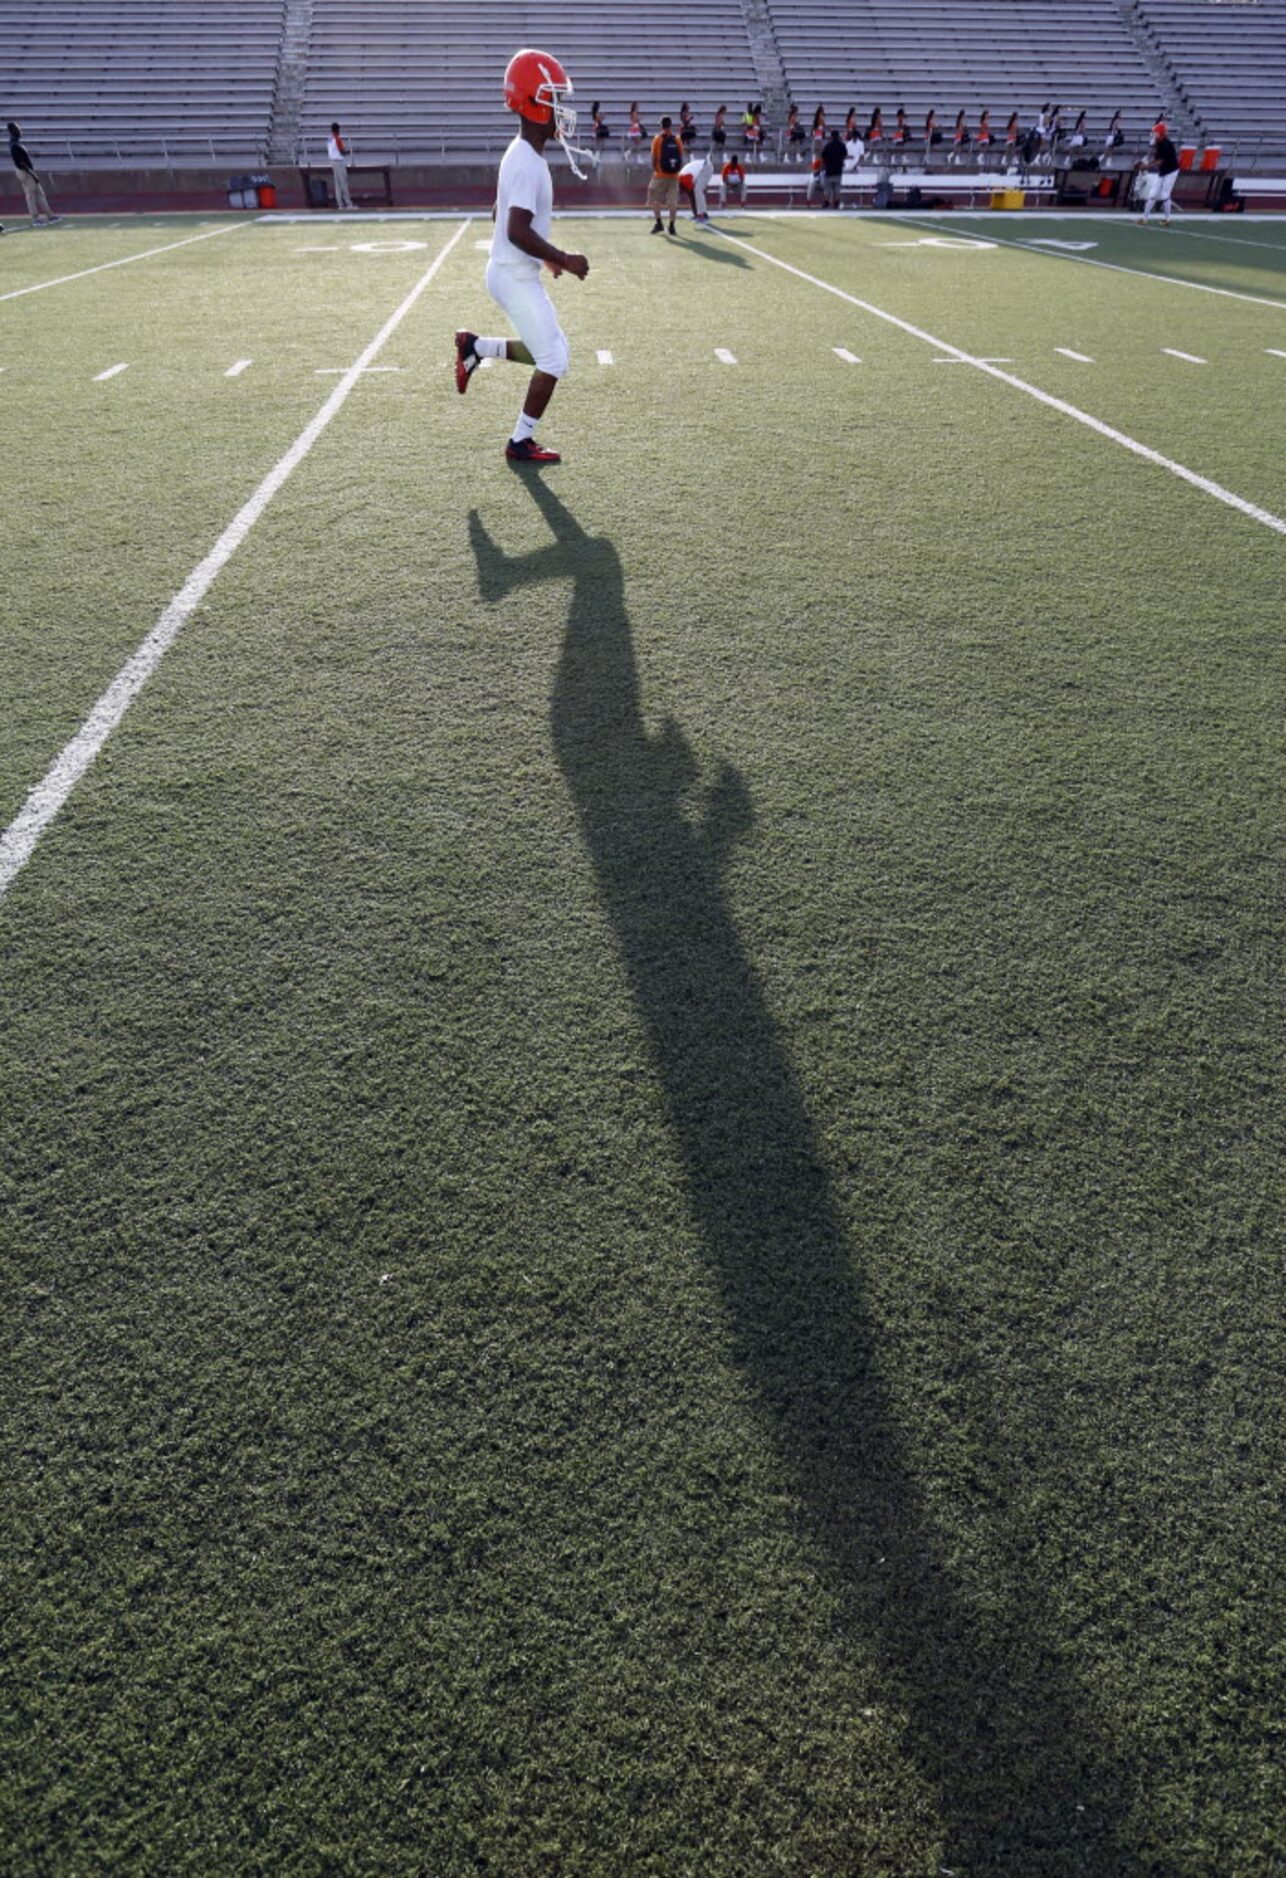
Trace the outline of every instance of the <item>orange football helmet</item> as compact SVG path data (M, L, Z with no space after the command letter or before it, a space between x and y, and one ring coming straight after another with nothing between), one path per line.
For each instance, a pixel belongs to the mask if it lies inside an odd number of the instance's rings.
M507 107L535 124L553 124L555 136L565 144L575 134L576 112L566 101L573 95L573 86L562 64L549 53L528 48L517 51L510 60L504 76L504 97Z

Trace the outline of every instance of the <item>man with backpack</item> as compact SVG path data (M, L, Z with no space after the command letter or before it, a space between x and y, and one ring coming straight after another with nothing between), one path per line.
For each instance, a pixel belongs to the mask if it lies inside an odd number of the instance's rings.
M679 197L679 175L684 163L683 145L668 115L661 118L661 129L652 142L653 174L649 184L647 203L655 218L651 234L662 233L662 212L668 212L668 234L677 235L676 219Z

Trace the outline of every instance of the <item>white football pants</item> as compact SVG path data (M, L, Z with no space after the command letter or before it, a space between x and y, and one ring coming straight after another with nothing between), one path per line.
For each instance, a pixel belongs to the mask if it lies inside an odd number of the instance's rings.
M570 359L568 342L560 326L554 306L539 276L519 271L493 260L488 265L485 278L488 293L506 314L518 335L532 356L536 369L559 379L567 373Z

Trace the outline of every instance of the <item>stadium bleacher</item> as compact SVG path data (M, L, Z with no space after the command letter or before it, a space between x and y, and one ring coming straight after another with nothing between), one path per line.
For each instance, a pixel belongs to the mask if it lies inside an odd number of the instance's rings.
M686 99L704 131L722 102L734 127L746 102L773 90L765 154L774 155L783 101L766 74L771 64L807 120L820 101L835 119L855 105L864 121L878 104L889 126L900 104L917 132L932 107L947 138L956 112L990 110L996 135L1012 109L1028 124L1044 102L1062 104L1065 128L1085 109L1094 152L1114 111L1122 110L1129 150L1144 143L1166 85L1210 141L1234 147L1242 164L1286 153L1286 0L1029 0L770 0L699 14L678 0L652 0L645 9L604 9L597 0L552 0L542 7L485 0L464 12L439 0L315 0L145 0L51 0L42 8L0 0L4 115L18 119L43 163L123 168L158 157L173 167L261 167L267 159L322 161L328 122L341 119L360 163L429 162L494 155L511 133L500 99L500 74L517 43L554 46L574 76L582 142L590 144L589 107L597 99L614 134L608 152L622 150L628 106L636 98L649 131ZM769 26L773 57L761 56Z
M4 46L2 116L17 118L44 162L60 158L124 163L159 153L176 162L261 162L266 151L274 98L285 8L283 0L138 0L126 7L113 0L55 0L38 7L0 0L0 41Z
M1243 156L1286 154L1286 0L1138 0L1138 12L1180 92L1211 142L1237 147Z
M791 96L808 117L820 102L833 118L855 104L864 123L878 104L890 126L896 108L903 105L917 131L932 107L948 136L956 111L964 107L974 125L982 108L991 109L993 133L1014 109L1029 124L1043 103L1062 104L1066 127L1082 108L1089 113L1092 149L1116 110L1122 110L1128 139L1146 135L1157 109L1156 85L1112 0L904 0L768 0L770 12Z
M302 147L314 158L323 152L327 123L339 117L351 135L359 160L497 150L512 135L501 100L500 75L517 44L554 47L574 80L581 141L590 141L589 108L597 100L618 141L624 133L629 104L636 100L649 131L687 100L704 128L721 102L740 115L747 101L758 96L756 72L746 25L739 6L700 14L674 0L653 0L646 10L605 9L595 0L560 0L546 6L483 4L468 7L394 0L359 14L346 0L316 0L300 121Z

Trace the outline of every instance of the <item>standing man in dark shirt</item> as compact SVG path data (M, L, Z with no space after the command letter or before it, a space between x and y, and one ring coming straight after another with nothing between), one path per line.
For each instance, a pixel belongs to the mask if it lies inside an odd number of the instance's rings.
M1139 222L1146 225L1154 208L1160 205L1163 211L1163 226L1170 226L1172 195L1179 166L1177 151L1164 123L1158 123L1153 147L1147 165L1150 172L1148 193Z
M10 155L26 200L33 228L57 222L60 218L52 212L42 184L35 171L29 155L22 143L20 126L12 121L7 121Z
M822 207L841 208L842 179L848 153L844 141L837 126L832 129L828 138L821 151L822 175Z

